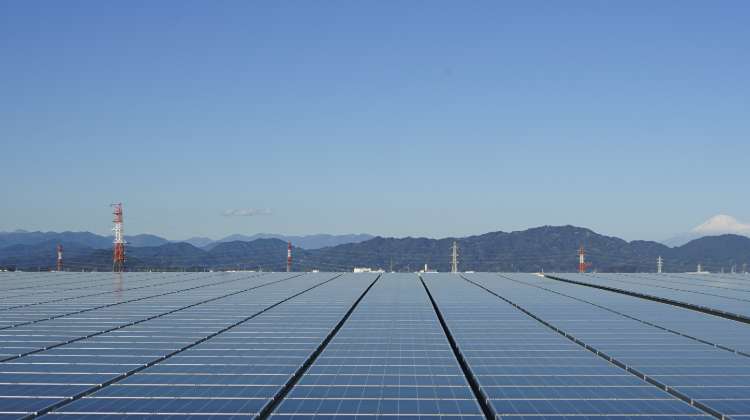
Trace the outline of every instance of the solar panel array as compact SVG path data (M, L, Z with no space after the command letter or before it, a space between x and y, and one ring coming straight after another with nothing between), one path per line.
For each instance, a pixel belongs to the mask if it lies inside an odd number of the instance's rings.
M312 415L327 416L353 416L377 413L388 416L427 416L458 417L468 419L483 418L480 408L454 356L427 295L417 276L413 274L390 274L380 279L363 299L342 328L274 413L274 419L306 418Z
M743 303L750 294L750 277L739 275L556 274L548 277L526 274L480 273L226 273L0 273L0 419L23 418L273 418L278 420L314 418L431 418L478 419L491 417L520 419L657 418L750 418L750 326L742 317L750 311Z
M654 275L612 274L565 274L558 277L568 280L605 287L620 291L630 292L648 297L661 298L671 302L682 303L704 309L721 314L725 314L750 320L750 282L747 275L731 275L679 274Z

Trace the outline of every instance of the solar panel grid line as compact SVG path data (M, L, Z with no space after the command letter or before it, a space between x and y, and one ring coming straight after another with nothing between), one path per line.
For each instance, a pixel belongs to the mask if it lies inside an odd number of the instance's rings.
M604 280L609 281L615 281L623 285L632 288L644 287L648 288L657 289L660 293L653 294L658 296L664 293L669 293L678 292L690 297L687 303L704 297L727 301L733 301L739 303L750 303L750 296L746 291L734 289L726 291L726 294L719 294L725 292L712 290L709 291L703 290L714 286L698 285L687 285L683 283L680 287L674 286L668 282L658 277L653 279L649 282L632 280L635 275L629 274L626 276L614 276L607 272L607 277L600 277ZM598 279L600 275L592 273L589 277L593 279ZM692 286L692 288L687 287Z
M717 285L715 281L712 283L700 277L691 278L679 276L674 276L662 273L660 276L656 277L660 282L671 284L677 284L687 286L725 290L729 291L746 293L750 292L750 288L743 288L741 284L730 283L729 286ZM634 273L630 276L639 280L653 280L652 276L643 276L642 273Z
M44 278L46 275L44 276L40 276L40 281L36 283L29 285L28 280L24 281L24 286L20 287L0 288L0 291L4 292L18 290L34 289L38 288L41 284L47 284L49 280ZM93 277L95 278L83 280L77 280L69 282L63 283L57 283L57 285L61 285L63 286L73 284L88 283L97 281L97 278ZM70 275L77 275L81 273L67 273Z
M687 395L647 375L619 360L589 345L541 318L514 302L496 293L483 285L473 281L463 275L459 275L462 279L480 288L504 301L535 320L568 339L589 351L627 372L676 397L694 407L712 416L723 420L725 415L702 403L693 399Z
M506 276L499 274L501 277L514 282L537 288L588 304L621 316L641 323L648 326L652 327L693 340L700 343L704 344L739 355L750 357L750 353L749 353L720 344L716 343L688 334L650 322L624 313L593 302L550 289L542 286L532 284Z
M545 274L544 277L554 280L577 285L595 288L612 292L619 293L633 297L671 305L700 312L736 321L750 324L750 317L739 314L724 311L710 307L684 302L663 297L646 294L624 289L567 279L558 275L553 275Z
M425 283L423 277L419 275L420 281L428 296L445 334L450 344L452 350L468 382L476 400L479 404L486 419L493 419L497 417L497 414L489 403L489 398L480 387L476 377L465 359L438 306L428 287Z
M95 279L92 279L83 285L75 285L75 287L61 287L53 283L47 283L33 287L33 292L28 291L22 294L8 296L7 298L29 298L33 297L42 298L46 295L53 293L57 295L63 294L73 296L81 296L80 290L110 290L113 285L112 280L115 280L115 286L119 279L127 280L129 284L137 285L152 284L162 284L174 280L187 282L201 280L205 277L214 278L218 278L225 273L213 273L200 275L204 273L146 273L151 275L146 275L135 273L98 273ZM30 301L39 301L42 299L30 299Z
M19 294L0 296L0 302L7 300L43 295L44 294L67 292L84 289L89 289L93 287L96 287L104 283L102 278L87 281L85 286L81 286L72 288L68 288L56 289L57 288L39 290L40 285L30 286L33 291ZM151 281L150 279L144 278L139 281ZM0 291L4 293L7 291Z
M96 332L54 344L20 354L0 359L0 363L14 360L26 356L37 353L68 344L98 336L104 334L122 329L136 325L184 310L225 298L266 286L271 285L301 276L303 274L298 275L268 282L220 296L197 302L141 319L124 324L118 325L108 329Z
M657 273L637 272L635 273L590 273L593 274L605 274L623 281L638 282L654 282L663 287L673 287L686 288L691 291L702 292L708 291L719 294L726 297L725 290L729 290L735 292L747 299L750 292L750 283L738 277L723 277L714 273L710 274L666 273Z
M163 283L156 283L135 287L128 288L120 290L110 290L84 295L61 298L45 301L41 301L14 306L0 308L0 311L10 310L51 303L55 303L90 297L98 296L126 291L139 290L152 287L159 287L171 284L180 283L184 282L184 279L180 279ZM66 289L69 290L79 290L77 289ZM90 287L83 287L87 289Z
M116 274L128 275L130 278L137 279L141 281L152 281L156 278L169 277L176 277L195 276L202 273L188 272L173 272L135 273L131 272L119 273L100 272L88 273L67 273L67 275L77 277L85 277L85 280L77 279L70 281L60 281L61 273L47 273L36 282L30 280L22 273L17 272L15 273L4 273L8 276L14 275L13 286L5 288L0 288L1 292L11 292L17 290L33 289L35 293L41 289L46 292L52 290L70 290L79 289L86 286L77 286L82 284L86 285L91 284L102 283L109 279L109 275ZM4 274L0 272L0 278Z
M81 302L60 304L50 304L0 313L0 324L6 324L4 329L0 330L0 334L7 331L18 331L20 327L37 325L43 321L50 321L59 320L57 324L67 319L84 319L99 316L106 312L113 313L119 312L124 313L130 308L137 307L155 307L158 301L168 297L170 292L193 289L194 285L205 286L209 290L223 287L220 282L212 280L208 282L198 279L194 279L179 285L160 286L155 289L136 291L130 290L120 291L113 295L102 297L85 299ZM151 298L156 299L151 301L141 298ZM238 280L237 276L233 276L233 280ZM110 305L117 302L121 305ZM123 305L123 301L128 303Z
M21 276L15 281L18 285L23 284L23 287L16 287L0 290L0 292L7 293L21 293L19 294L11 294L0 297L1 300L23 297L36 296L52 293L58 293L68 291L72 291L95 287L106 286L113 273L90 273L86 274L76 273L76 275L84 275L89 278L85 280L81 280L64 283L55 283L58 279L56 274L46 275L54 279L51 283L49 277L47 280L34 283L29 283ZM126 276L133 282L153 282L157 279L164 278L173 278L196 277L200 273L153 273L154 275L147 275L152 273L116 273L122 276ZM17 275L20 273L13 273Z
M189 288L171 291L148 296L140 297L124 301L115 302L99 306L57 315L37 320L23 322L3 327L0 327L0 331L38 323L55 319L89 312L135 302L139 302L144 300L166 296L182 293L187 291L239 281L252 277L257 277L263 275L262 272L261 274L240 278L236 278L216 283L202 284Z
M257 312L200 339L176 350L139 366L105 382L101 383L96 386L83 391L73 396L23 417L23 419L33 419L60 408L111 385L121 381L126 378L155 365L171 358L185 351L209 340L219 335L227 332L268 311L313 289L332 281L341 276L340 274L327 280L318 283L312 286L274 303ZM304 273L282 279L267 284L271 284L302 276ZM251 290L263 286L258 286L250 289Z
M723 291L715 288L722 283L714 278L709 282L681 281L679 288L673 284L674 280L670 280L668 276L662 275L649 275L642 273L567 273L559 275L572 280L576 280L632 290L651 295L671 298L689 303L713 307L720 309L731 307L745 309L750 301L750 293L742 290ZM747 315L746 313L728 309L723 309L728 312L735 312ZM698 278L703 275L695 274Z
M185 285L181 287L178 286L176 290L183 289L188 288L188 285L197 284L209 286L213 284L220 284L222 279L220 275L212 275L203 277L197 276L190 277L190 276L179 278L175 282L176 276L155 276L150 279L137 276L116 274L114 276L110 274L99 279L107 281L95 286L91 285L86 289L98 291L108 291L121 294L127 292L135 290L140 290L144 284L152 287L175 290L174 288L166 287L178 283L184 283ZM75 293L65 293L65 291L60 291L50 290L62 297L67 297L80 298L84 304L90 304L89 302L98 300L96 296L87 297L86 293L79 292ZM15 300L20 304L36 303L34 304L53 307L56 306L63 306L63 304L57 305L46 301L38 295L32 295L38 299L29 299L26 295ZM11 301L1 303L6 309L16 304ZM80 302L73 302L64 304L70 306L77 306ZM125 284L137 283L134 287L122 287ZM34 311L39 310L36 308L32 308ZM114 279L114 285L110 282ZM161 291L153 294L161 294Z
M279 390L264 406L259 412L257 417L264 420L269 418L280 403L305 374L330 342L337 334L356 308L381 277L383 274L379 274L362 293L339 321L319 345Z

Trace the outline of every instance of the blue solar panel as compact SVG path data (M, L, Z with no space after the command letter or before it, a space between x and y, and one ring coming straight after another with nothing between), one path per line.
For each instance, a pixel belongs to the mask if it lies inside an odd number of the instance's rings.
M333 277L333 274L312 274L272 283L293 276L285 274L274 274L264 277L265 283L258 283L255 278L233 273L232 278L246 278L235 282L226 283L214 290L212 286L161 298L156 309L166 314L138 324L83 339L8 361L0 364L0 385L86 385L91 388L174 352L292 295ZM0 399L0 412L17 411L33 412L39 409L38 400L49 389L39 388L17 398L13 409L5 408L5 400ZM70 387L64 395L55 394L60 400L73 396L80 391L80 387ZM111 323L113 318L97 319L91 315L94 322ZM127 304L117 309L125 311L131 306ZM200 303L221 296L225 297L212 300L206 304ZM72 323L79 323L81 319L72 319ZM270 283L260 288L252 288L266 283ZM76 328L71 328L71 334L75 334ZM46 321L35 325L44 326ZM60 387L53 392L62 392Z
M636 299L630 296L589 287L583 287L542 277L510 274L507 276L517 281L556 292L590 303L658 327L699 340L704 341L713 345L750 356L750 329L747 324L714 316L697 311L644 299Z
M750 320L750 282L726 284L724 279L697 275L692 278L687 278L683 275L679 277L672 274L651 275L637 274L570 274L566 273L555 276L569 280L627 291L669 300L732 315L736 315ZM747 276L736 275L735 278L740 279Z
M721 414L739 414L750 415L750 410L744 411L750 401L750 361L747 357L718 349L713 346L638 321L573 298L531 286L527 283L533 281L533 275L511 275L473 274L468 277L583 343L679 393L688 400L694 400ZM734 400L702 398L692 393L692 389L697 386L708 388L730 384L747 390L746 397ZM527 279L525 284L513 279Z
M347 275L313 289L214 337L60 409L55 413L79 416L130 415L167 414L176 416L250 414L259 412L278 392L323 340L354 302L374 279L375 275ZM233 296L200 310L198 314L181 313L177 319L163 319L163 332L186 316L197 317L193 322L227 323L238 320L286 297L333 277L330 273L307 276L259 289L253 294ZM147 334L137 331L124 334L137 342L153 339L153 332ZM197 341L199 335L188 339Z
M446 320L448 326L473 374L498 417L551 415L570 416L592 415L597 416L701 416L706 414L597 356L535 320L499 298L453 274L426 274L425 280ZM470 277L499 283L503 280L496 276L477 274ZM579 316L574 312L568 312L569 317L574 321ZM547 299L540 299L537 292L536 300L546 304Z
M424 419L438 417L482 419L486 413L515 419L600 419L607 417L648 419L707 418L711 414L750 419L750 329L747 324L660 302L526 274L423 274L424 284L416 274L256 273L219 273L0 273L0 420L23 417L42 410L47 418L108 417L189 419L271 417L276 420L312 418L360 419L369 418ZM570 278L730 312L747 313L750 280L738 275L564 275Z
M273 413L273 418L301 418L315 415L324 417L355 416L431 416L473 418L483 418L481 410L443 332L429 299L417 276L413 274L387 274L382 276L357 307L344 326Z

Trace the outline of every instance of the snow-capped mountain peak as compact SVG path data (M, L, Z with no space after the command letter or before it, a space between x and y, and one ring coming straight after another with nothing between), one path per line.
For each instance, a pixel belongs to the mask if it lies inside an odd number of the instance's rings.
M750 224L740 222L735 218L728 215L720 214L712 217L690 231L693 233L704 235L733 234L737 234L750 236Z
M695 239L705 236L712 236L726 234L733 234L742 235L750 237L750 224L741 222L735 218L731 216L723 214L719 214L714 216L687 232L675 236L663 242L667 246L680 246Z

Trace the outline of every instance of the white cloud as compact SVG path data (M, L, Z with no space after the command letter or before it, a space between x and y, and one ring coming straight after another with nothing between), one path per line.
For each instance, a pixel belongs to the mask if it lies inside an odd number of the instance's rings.
M750 224L741 222L732 216L724 215L717 215L712 217L700 225L692 229L693 234L694 233L705 235L713 235L730 233L750 236Z
M242 217L252 216L267 215L272 215L272 210L268 209L246 208L244 209L229 209L224 212L223 215L229 217L233 217L237 216Z

